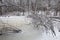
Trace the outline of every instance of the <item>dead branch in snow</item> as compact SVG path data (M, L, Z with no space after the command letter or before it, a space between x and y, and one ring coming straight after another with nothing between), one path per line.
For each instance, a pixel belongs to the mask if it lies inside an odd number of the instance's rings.
M4 23L0 18L0 20L3 25L1 29L0 27L0 35L3 35L9 33L18 33L22 31L23 30L18 29L18 28L11 25L7 23ZM8 26L9 26L9 27L8 28Z
M53 32L55 36L56 34L54 30L54 27L52 21L49 17L46 16L41 14L42 15L32 13L31 15L28 15L28 17L32 18L32 25L33 23L34 27L39 28L39 25L41 25L45 27L46 31L51 30L52 32L52 34Z

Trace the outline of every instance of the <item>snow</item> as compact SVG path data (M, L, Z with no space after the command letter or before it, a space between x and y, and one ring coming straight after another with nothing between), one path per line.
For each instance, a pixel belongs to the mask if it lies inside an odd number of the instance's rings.
M9 17L0 17L0 26L1 24L1 20L5 23L7 23L14 26L15 27L16 27L22 30L22 33L18 33L9 35L4 35L0 36L0 40L60 40L60 33L58 32L58 28L60 28L59 25L60 23L58 22L53 22L55 27L56 36L52 35L51 31L48 31L50 32L46 34L46 32L42 32L42 28L41 30L37 30L33 29L33 25L29 23L31 23L31 19L29 18L24 17L26 16L11 16ZM8 26L8 25L7 24L7 26Z

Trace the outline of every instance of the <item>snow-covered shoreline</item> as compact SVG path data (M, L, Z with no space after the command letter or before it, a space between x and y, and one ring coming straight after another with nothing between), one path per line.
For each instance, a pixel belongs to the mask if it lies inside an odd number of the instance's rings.
M53 34L52 36L51 32L46 34L44 31L42 35L41 31L40 33L40 29L39 31L35 30L34 31L32 27L34 26L30 25L25 25L28 24L32 21L31 20L30 18L26 18L25 16L13 16L7 17L9 16L6 17L0 17L0 20L1 18L0 22L1 24L1 20L4 22L5 23L9 23L7 24L13 25L18 28L19 28L24 32L20 33L11 35L5 36L7 35L1 36L0 35L0 40L60 40L59 36L60 38L60 34L57 29L56 27L55 30L55 31L57 35L53 37ZM55 22L54 21L54 26L59 26L57 24L59 23Z

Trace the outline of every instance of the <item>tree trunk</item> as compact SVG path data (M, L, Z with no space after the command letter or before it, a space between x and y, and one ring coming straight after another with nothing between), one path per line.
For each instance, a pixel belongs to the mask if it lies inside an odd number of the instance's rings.
M0 5L0 15L2 15L2 7Z
M54 14L54 16L57 16L58 11L57 10Z
M27 0L28 12L29 15L29 0Z

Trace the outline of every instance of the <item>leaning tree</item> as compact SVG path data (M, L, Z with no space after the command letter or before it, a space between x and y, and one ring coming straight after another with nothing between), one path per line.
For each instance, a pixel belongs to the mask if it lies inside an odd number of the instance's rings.
M40 14L40 15L36 13L37 14L33 13L31 14L26 17L31 18L32 18L32 24L35 26L33 27L39 29L40 25L44 26L46 30L47 33L49 29L50 31L51 29L51 32L55 35L57 34L55 33L53 24L51 18L48 17L44 15Z

